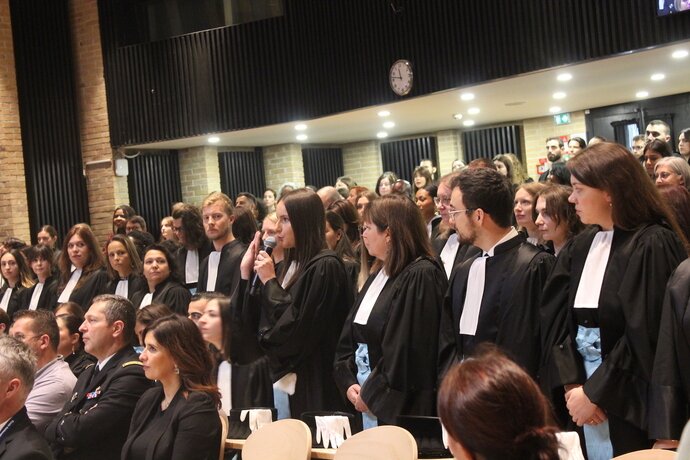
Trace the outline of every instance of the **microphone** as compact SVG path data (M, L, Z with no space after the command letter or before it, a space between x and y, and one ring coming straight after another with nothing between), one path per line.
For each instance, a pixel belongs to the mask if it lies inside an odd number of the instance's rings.
M260 251L264 251L270 256L273 250L277 244L276 240L273 236L269 236L263 242L261 248L260 246ZM260 282L260 279L257 273L254 274L251 280L251 285L249 293L251 295L255 295L257 289Z

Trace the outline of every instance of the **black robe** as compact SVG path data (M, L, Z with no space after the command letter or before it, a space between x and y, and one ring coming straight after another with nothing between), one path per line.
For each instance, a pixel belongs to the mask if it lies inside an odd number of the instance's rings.
M610 254L601 289L598 308L585 312L575 312L572 307L589 249L599 227L589 228L576 237L568 247L562 250L544 291L542 311L542 386L548 394L554 388L568 384L583 384L583 389L588 398L607 413L614 455L651 447L646 434L648 418L648 392L659 329L664 289L670 275L686 254L678 237L670 230L659 225L649 225L634 231L625 231L615 228ZM582 358L575 343L578 324L576 313L585 327L600 327L603 362L590 378L586 379ZM582 315L590 315L583 320Z
M241 280L233 311L231 358L233 362L242 363L255 362L264 354L268 357L272 384L289 373L297 373L295 394L290 396L291 415L297 419L306 411L330 411L344 409L344 404L336 388L332 373L336 344L353 299L351 284L342 261L331 250L322 250L318 255L308 262L300 276L286 292L276 279L269 280L254 297L249 294L249 281Z
M19 284L17 284L13 289L9 299L6 311L11 321L15 312L28 308L28 303L25 307L24 303L25 299L25 294L28 289L24 287ZM0 301L6 292L9 288L9 284L5 284L0 291Z
M177 251L175 255L176 261L177 263L178 279L182 280L182 283L189 289L197 288L197 292L202 292L206 289L198 289L198 283L186 283L186 278L185 274L186 266L186 262L188 251L183 245ZM200 276L202 262L208 255L208 254L214 250L213 246L209 241L205 239L203 244L198 250L199 270L198 272Z
M441 268L432 259L420 257L409 265L396 277L389 279L375 302L366 325L356 324L354 320L360 305L368 289L378 273L371 275L362 289L343 329L337 348L334 373L336 382L343 396L351 385L357 384L357 369L354 357L359 342L367 343L371 373L361 389L361 397L374 415L384 424L395 424L397 415L435 416L436 412L436 363L431 357L437 355L438 337L442 301L447 287L446 278ZM357 413L351 404L348 411Z
M69 300L78 304L85 313L88 310L95 296L106 293L106 285L108 281L108 276L106 271L103 267L88 274L82 274L77 285L70 295ZM58 299L63 289L62 289L58 289Z
M470 259L474 259L477 255L481 254L481 250L473 245L467 244L459 244L456 253L455 258L449 279L451 278L455 269L462 263ZM445 273L443 261L441 258L441 254L450 236L456 232L452 231L445 236L438 236L431 240L432 249L436 260Z
M151 303L157 303L164 304L170 308L173 312L187 317L189 304L191 300L191 295L188 289L173 279L169 277L157 285L154 290ZM143 299L149 291L146 285L143 289L134 294L131 301L137 311Z
M49 310L54 311L57 305L57 297L58 299L57 291L58 279L54 276L50 276L46 280L38 300L36 310ZM28 309L33 294L38 284L38 280L36 284L28 289L24 290L22 303L20 309Z
M690 259L686 259L676 270L668 282L664 302L653 370L650 394L649 425L649 436L653 439L679 439L684 426L690 417Z
M474 353L476 346L483 342L494 343L519 364L532 376L536 378L539 365L540 349L539 322L539 306L543 287L554 263L554 257L527 243L523 235L519 235L495 247L493 257L489 257L486 262L485 283L476 332L474 336L459 334L459 324L466 296L469 271L476 256L457 267L453 276L444 302L439 345L439 370L442 377L453 364Z
M147 283L145 279L142 275L131 274L127 277L128 283L128 291L127 298L131 301L136 293L142 290L147 290ZM115 294L120 278L110 279L106 285L106 294Z
M232 296L240 280L240 264L248 246L236 239L231 242L223 246L218 267L216 282L214 292L218 292L228 296ZM209 254L200 264L198 291L201 292L207 291L208 267Z

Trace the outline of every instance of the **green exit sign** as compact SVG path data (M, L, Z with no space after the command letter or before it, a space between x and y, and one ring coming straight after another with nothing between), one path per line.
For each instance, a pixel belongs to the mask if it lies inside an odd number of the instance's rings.
M554 120L556 125L560 125L569 124L571 121L571 114L569 113L562 113L554 116Z

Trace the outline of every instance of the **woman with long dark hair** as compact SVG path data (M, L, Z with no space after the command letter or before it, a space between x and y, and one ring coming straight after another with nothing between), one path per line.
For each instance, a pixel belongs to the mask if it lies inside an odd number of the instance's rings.
M25 297L25 291L33 286L33 282L30 271L20 250L13 249L4 253L0 258L0 269L4 283L3 287L0 291L0 308L5 311L11 320L16 311L27 308L23 304Z
M142 275L142 263L134 244L128 236L118 234L113 236L106 249L107 261L106 265L109 278L106 289L106 293L111 294L116 294L131 300L136 293L146 287L146 283Z
M380 421L386 424L395 424L397 415L435 415L438 337L441 308L447 284L443 271L433 260L429 241L421 215L410 199L399 195L391 195L374 200L364 211L362 263L362 270L368 270L369 255L376 257L368 278L361 290L346 322L339 340L335 364L336 383L355 411L361 412L364 429L376 426Z
M241 356L258 339L259 349L268 356L274 385L275 404L280 418L293 416L298 417L305 411L334 410L341 408L342 402L333 381L332 366L338 336L351 305L353 292L344 265L334 252L326 249L324 208L317 194L302 188L282 197L277 206L277 238L287 252L282 272L276 275L272 258L264 251L260 251L260 236L258 232L241 263L241 281L234 304L237 316L231 338L236 345L231 347L232 361L240 363L254 361L258 356ZM262 288L253 293L248 281L252 272L256 273L263 284Z
M96 358L85 352L82 334L79 329L85 318L77 316L64 314L56 316L60 335L60 339L58 347L58 354L62 356L64 361L68 363L73 374L77 377L88 367L97 363Z
M559 384L564 386L567 408L574 423L583 428L589 460L607 458L651 446L647 431L649 411L646 397L651 377L665 285L672 272L687 254L674 217L633 155L620 145L604 142L592 146L568 162L572 177L573 192L569 198L582 222L591 226L575 238L561 253L544 290L543 323L552 326L543 332L545 369L541 372L543 384L552 392Z
M352 283L352 289L356 288L360 265L356 257L349 239L345 231L346 225L340 215L332 211L326 211L326 240L328 248L336 253L340 257L344 264Z
M31 248L28 254L28 262L31 269L36 277L37 282L29 289L25 293L23 304L29 309L47 309L52 310L56 307L57 301L57 287L58 281L56 276L54 276L53 263L54 257L52 249L48 246L38 245Z
M191 320L175 315L171 315L157 320L144 331L145 348L140 356L147 379L158 381L159 385L145 392L137 404L133 414L128 437L122 449L122 460L145 458L155 460L190 459L217 460L221 438L221 423L218 412L221 397L211 377L212 363L211 357L196 326Z
M136 211L131 207L125 204L117 206L113 212L112 225L112 234L126 234L126 224L128 220L136 215Z
M63 303L69 301L75 302L87 310L93 298L97 295L105 293L105 289L108 277L104 267L102 251L89 225L81 223L72 227L65 237L59 261L60 278L58 284L58 303Z
M175 260L164 245L158 244L153 244L146 249L143 262L143 275L146 281L146 287L133 295L132 303L137 310L153 303L158 303L166 305L174 312L186 317L191 294L179 281Z

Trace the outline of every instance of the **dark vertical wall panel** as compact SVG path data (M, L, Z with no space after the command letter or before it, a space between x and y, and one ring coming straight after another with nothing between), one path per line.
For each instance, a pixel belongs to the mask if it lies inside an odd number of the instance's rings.
M500 127L475 130L462 133L464 158L467 163L478 158L493 158L495 155L505 153L515 153L524 163L524 159L522 154L521 129L520 125L511 125Z
M234 200L239 193L243 192L247 192L251 193L261 200L265 189L265 180L263 162L263 152L261 148L258 148L253 151L237 151L219 152L219 162L222 191Z
M382 162L384 171L394 171L399 178L404 179L412 183L412 177L414 169L418 166L421 160L426 158L432 160L434 165L438 165L437 150L437 141L436 137L424 137L418 138L382 143L381 148Z
M396 0L403 10L396 14L388 0L285 0L285 16L228 27L217 28L155 42L122 47L118 40L119 21L137 21L117 12L123 0L99 0L99 6L112 142L116 145L136 144L221 131L236 130L322 116L400 100L388 87L387 71L396 58L410 59L416 72L412 97L556 66L580 62L690 38L690 13L660 18L655 15L654 0Z
M89 220L86 186L82 165L72 62L67 0L56 0L47 2L39 0L10 0L10 6L16 67L20 119L29 210L29 217L32 240L42 225L52 224L60 235L64 235L72 225Z
M326 186L333 186L337 178L344 175L342 152L341 148L302 148L302 154L305 179L305 183L320 188Z
M135 158L128 160L129 172L128 181L130 202L138 214L144 217L149 231L157 241L160 236L160 222L162 218L171 214L172 204L182 201L178 156L177 151L160 151L151 153L141 154Z

